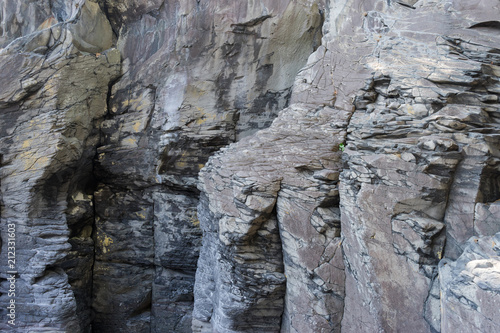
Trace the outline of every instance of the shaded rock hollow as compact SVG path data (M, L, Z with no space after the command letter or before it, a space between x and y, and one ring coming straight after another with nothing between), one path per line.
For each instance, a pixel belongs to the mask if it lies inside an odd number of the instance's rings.
M499 269L499 95L498 18L500 7L497 1L371 1L317 0L232 2L228 1L92 0L23 2L0 0L0 82L1 294L0 327L6 331L103 332L417 332L498 331ZM8 225L16 225L16 326L8 325Z

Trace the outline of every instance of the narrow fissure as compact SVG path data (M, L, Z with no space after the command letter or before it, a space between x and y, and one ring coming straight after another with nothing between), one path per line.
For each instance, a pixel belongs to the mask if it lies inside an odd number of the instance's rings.
M90 304L91 320L89 332L98 333L100 332L93 328L95 319L95 311L94 306L97 296L95 293L95 272L97 260L98 233L97 226L97 220L98 214L97 209L98 203L95 196L100 184L103 184L102 180L96 172L96 164L98 163L99 153L98 149L103 145L103 133L101 128L102 122L110 118L111 116L110 111L112 106L111 102L113 86L123 77L120 75L108 83L108 88L106 94L106 113L99 121L95 121L94 126L98 132L99 139L96 147L95 148L95 154L92 159L92 168L91 172L92 176L92 183L88 191L92 193L92 221L92 227L91 238L93 243L92 252L92 264L90 273Z
M342 230L342 206L343 198L342 194L343 192L339 190L339 201L338 205L339 209L340 226L339 227L340 231L341 243L340 249L342 252L342 259L344 263L344 274L343 278L344 292L342 303L343 301L343 307L340 320L339 321L339 332L342 332L342 325L344 316L346 309L346 292L345 287L346 277L347 271L351 269L350 265L345 255L344 250ZM350 140L348 139L348 135L352 117L357 110L355 102L357 100L353 100L353 110L348 116L346 123L345 130L345 134L342 141L342 152L346 149L350 149ZM342 154L340 163L341 167L339 180L336 187L340 187L343 180L345 176L345 171L349 170L349 166L344 154ZM353 276L355 275L351 273Z

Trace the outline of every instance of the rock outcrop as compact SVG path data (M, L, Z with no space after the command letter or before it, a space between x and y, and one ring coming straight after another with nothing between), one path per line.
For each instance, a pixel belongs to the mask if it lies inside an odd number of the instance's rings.
M2 240L1 279L2 293L0 297L2 305L0 326L3 332L9 329L18 332L52 331L73 332L84 331L90 326L93 254L94 248L92 232L94 210L92 198L93 158L100 140L99 127L107 112L106 100L109 83L118 77L120 69L120 52L111 47L111 36L104 47L97 43L92 47L103 54L91 54L79 48L73 41L86 38L85 28L75 29L79 20L56 22L52 26L38 30L14 40L0 52L1 117L0 121L1 191L1 226ZM16 301L15 326L8 326L7 307L11 299ZM95 3L82 5L95 10L85 18L107 22ZM17 271L15 289L11 284L9 271ZM15 235L15 252L9 244L10 233ZM14 290L14 298L10 293L6 290Z
M497 38L493 13L498 13L498 3L482 4L493 9L488 11L469 2L423 1L402 2L380 1L371 3L332 1L322 45L309 59L308 66L298 75L292 94L292 105L281 113L271 127L216 154L202 171L200 189L209 199L201 202L200 219L205 235L195 292L195 327L211 327L197 331L243 332L255 329L256 318L262 318L262 305L271 300L278 310L283 306L281 332L453 332L469 326L471 331L495 331L499 321L489 310L499 296L493 281L498 273L498 254L485 248L479 255L485 264L463 254L452 269L438 269L439 260L454 260L460 256L471 236L487 237L497 234L499 226L495 200L499 199L498 184L498 61L494 42ZM274 285L280 280L267 281L254 271L240 268L268 264L270 259L252 255L263 234L270 234L270 223L281 231L277 245L283 248L285 290L280 303L263 288L252 294L243 294L255 284ZM475 274L482 287L466 287L460 276ZM276 327L259 327L262 332L280 331ZM343 262L335 250L341 243ZM464 303L468 305L457 311L455 305ZM241 320L242 315L250 319L246 326ZM270 276L271 272L265 270L261 276ZM423 21L430 23L420 30Z
M190 331L194 280L201 239L201 231L196 211L198 203L197 174L210 155L221 147L269 126L279 111L288 105L291 87L296 74L320 42L323 16L318 5L285 1L241 4L228 1L214 3L175 1L48 1L24 4L8 1L1 3L7 14L2 18L4 54L2 72L2 126L10 130L2 139L2 187L3 197L2 224L6 227L12 200L16 200L36 211L43 209L40 202L31 202L12 190L22 179L9 179L10 174L23 174L23 165L11 165L14 154L31 155L30 149L36 150L47 164L70 163L40 148L52 145L45 135L58 140L52 124L33 119L34 126L42 126L45 137L17 124L27 125L28 113L45 106L59 117L67 104L51 106L48 101L65 98L70 102L87 101L87 111L74 112L86 121L83 131L69 119L60 118L61 127L71 127L64 139L74 145L88 142L84 155L72 147L62 149L68 157L78 170L65 176L63 185L53 171L40 171L40 183L48 183L57 198L44 206L62 214L54 225L63 230L57 236L57 259L48 259L42 246L26 243L22 248L39 254L36 279L44 275L44 268L62 267L56 272L70 281L53 288L69 294L61 303L81 313L80 329L98 331ZM65 330L64 322L46 301L39 304L52 329ZM22 62L12 55L22 49L35 64L27 63L22 73L10 72ZM82 61L81 67L71 67L57 84L43 81L76 61ZM17 311L26 321L17 323L21 330L38 325L28 319L39 310ZM33 142L12 143L13 131L31 132ZM17 296L18 302L31 306L38 303L28 291ZM73 82L69 75L80 81L89 91L72 90ZM100 68L97 64L107 59L112 60L113 72ZM32 185L25 190L44 198L48 195ZM18 249L24 234L28 235L30 228L18 230ZM14 118L11 109L18 110L15 103L26 105ZM99 86L95 87L85 78L95 76ZM64 43L65 54L55 48L56 43ZM35 65L48 67L42 76ZM23 102L27 97L35 101L29 105ZM18 264L23 265L27 262L18 256ZM97 63L83 63L83 58ZM18 89L12 82L21 82ZM113 51L113 44L120 52Z
M456 332L460 331L475 332L496 332L500 327L496 312L500 288L500 269L499 265L500 247L500 234L498 233L494 236L472 237L466 244L463 254L454 262L444 259L439 263L439 275L441 283L442 332Z
M342 231L346 266L346 305L342 326L345 331L437 331L450 332L461 329L440 324L440 301L438 263L441 258L456 259L462 252L466 242L471 236L492 235L500 230L489 229L485 235L476 226L475 207L495 201L499 195L497 182L498 168L498 94L498 77L494 73L499 63L490 58L496 51L491 48L496 35L489 29L478 28L493 19L490 13L464 2L427 4L419 2L412 8L399 6L399 10L382 14L368 11L365 27L374 39L375 52L364 61L374 74L353 101L356 108L351 119L345 157L348 166L341 176ZM423 33L415 34L412 27L424 18L430 22Z
M499 3L495 0L353 0L268 0L241 2L225 0L70 0L15 1L0 0L0 285L0 330L16 332L386 332L499 332L500 318L496 315L500 297L500 111ZM8 322L11 302L15 300L15 326ZM15 229L15 264L9 259Z
M102 125L102 138L95 165L99 184L95 194L96 216L96 261L93 273L95 318L94 327L104 332L114 329L142 332L151 328L157 331L190 331L194 281L202 234L197 213L199 193L197 189L199 171L214 152L234 141L269 126L279 111L288 104L291 88L296 74L320 42L322 17L318 6L305 3L274 1L239 3L232 1L203 2L191 1L150 2L146 7L139 2L104 1L103 6L107 11L114 30L120 32L117 44L122 54L122 77L113 84L109 98L109 115Z

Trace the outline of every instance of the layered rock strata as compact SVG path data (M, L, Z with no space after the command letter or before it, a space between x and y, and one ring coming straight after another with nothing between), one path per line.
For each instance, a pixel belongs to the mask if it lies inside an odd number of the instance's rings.
M119 34L117 44L123 56L122 77L113 84L109 99L109 115L101 127L103 137L96 161L96 174L100 182L95 194L96 208L96 264L93 272L95 321L94 325L98 330L109 331L115 327L129 331L190 331L194 281L201 240L200 222L196 211L198 203L198 172L214 152L232 142L269 126L279 111L288 104L294 77L320 42L322 17L318 5L307 2L270 1L241 3L230 1L201 2L197 1L153 1L144 6L139 2L103 1L102 6L107 12L115 32Z
M462 253L468 239L473 236L490 236L498 232L498 224L493 228L474 212L498 199L498 77L494 41L498 38L488 23L493 19L491 12L480 9L467 2L448 3L444 2L427 3L419 2L410 7L379 13L367 12L365 29L375 46L373 55L364 60L373 73L366 86L356 96L354 102L356 108L350 122L345 159L348 167L341 175L342 230L346 267L346 305L342 327L346 331L370 330L451 332L463 329L440 322L441 309L448 307L447 300L440 299L438 263L442 258L455 259ZM423 33L415 33L414 28L424 18L430 22ZM489 310L477 308L478 313Z
M259 3L160 1L46 1L21 3L2 0L2 44L6 49L4 72L9 74L17 45L24 45L23 52L40 53L40 62L55 72L69 59L110 60L114 66L112 74L93 64L84 63L67 74L85 81L87 76L97 75L98 87L85 83L89 91L70 90L74 82L67 78L44 94L30 97L59 115L64 105L53 107L47 103L58 94L74 94L73 99L88 99L89 116L78 110L78 116L93 124L85 126L91 140L69 120L59 126L70 126L76 134L68 134L72 143L91 141L84 157L72 156L79 172L66 176L72 187L64 196L65 187L46 174L43 179L58 195L58 200L46 204L61 213L59 222L62 231L74 224L80 228L68 237L59 237L58 261L45 259L45 250L38 246L25 246L40 254L39 266L61 265L60 278L69 277L69 283L54 286L68 294L62 303L71 309L76 306L82 318L79 329L94 331L190 331L194 278L201 240L201 231L196 211L198 203L197 174L211 154L225 145L269 126L279 111L288 105L293 78L320 42L323 16L317 4L307 2L269 1ZM20 166L9 168L11 158L8 152L16 147L7 136L2 138L3 172L19 173ZM4 176L2 182L4 206L11 206L10 195L37 211L41 203L25 202L19 194L8 191L9 178ZM69 51L60 54L53 50L52 36L54 29L62 29L68 36L65 46ZM36 74L23 72L25 96L45 87L42 80L31 80ZM42 302L47 320L63 327L68 319L49 314L52 308ZM27 311L21 327L36 327L30 319L38 310ZM17 123L9 118L9 108L2 119L7 128L16 128ZM38 146L26 142L20 146L18 154ZM16 100L2 95L7 109L24 96ZM57 158L46 152L42 157L50 164ZM99 94L99 105L91 103L91 93ZM5 77L2 88L17 78L13 75ZM48 194L30 186L31 191L44 198ZM55 135L48 123L44 131L50 136ZM49 141L41 139L37 144L44 147ZM28 291L17 299L23 303ZM114 44L120 52L110 51ZM78 331L73 325L68 331ZM42 122L34 119L35 126ZM27 304L38 302L30 299ZM18 113L26 113L27 107Z
M284 256L283 317L281 327L258 328L263 332L399 332L459 332L464 325L472 330L495 330L498 319L489 311L499 296L494 279L498 276L496 242L487 237L499 232L495 204L498 197L498 68L495 14L499 10L497 2L479 5L468 2L426 1L376 1L372 3L335 1L330 4L322 45L309 59L308 64L295 81L291 106L283 111L270 128L215 155L201 172L201 190L209 199L201 203L200 212L209 212L200 218L206 239L200 260L195 293L195 328L199 331L244 332L256 327L239 321L241 313L250 318L259 317L260 305L271 299L279 310L281 306L274 295L266 298L264 293L242 296L242 291L259 281L259 275L238 269L247 265L268 262L269 258L251 257L241 263L240 252L269 230L268 223L277 224ZM332 249L340 231L343 262L339 262ZM471 236L483 247L466 247ZM473 279L474 285L469 287L462 277ZM207 268L206 259L219 263ZM345 147L341 160L337 151ZM421 30L423 20L429 23ZM249 274L256 281L247 281Z
M2 253L1 262L1 331L26 332L50 331L55 332L88 332L91 320L91 297L94 242L92 238L94 208L92 199L93 165L92 160L100 139L99 126L107 112L106 100L109 82L118 77L120 68L120 52L112 48L111 27L97 4L78 2L80 9L73 17L66 17L47 28L43 27L13 41L0 51L0 95L1 214ZM15 326L7 324L8 305L15 300ZM96 39L85 27L92 23L100 25L103 35ZM16 251L12 251L8 242L8 230L14 230ZM15 261L8 261L8 252L14 253ZM7 278L15 277L15 289ZM87 53L89 47L100 53Z
M498 315L500 263L499 97L500 93L499 5L497 0L372 0L187 1L171 0L53 0L31 1L0 0L0 206L2 247L0 254L0 331L101 332L423 332L500 331ZM16 327L6 321L11 271L16 269ZM16 230L16 265L8 267L9 235L12 224Z

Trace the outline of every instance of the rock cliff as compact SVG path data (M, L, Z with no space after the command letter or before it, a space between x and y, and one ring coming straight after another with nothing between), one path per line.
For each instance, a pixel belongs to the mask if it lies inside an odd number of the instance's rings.
M0 236L0 330L18 332L394 332L500 332L500 188L500 3L495 0L351 0L266 0L242 2L223 0L52 0L30 1L0 0Z

